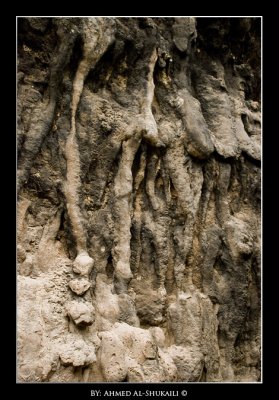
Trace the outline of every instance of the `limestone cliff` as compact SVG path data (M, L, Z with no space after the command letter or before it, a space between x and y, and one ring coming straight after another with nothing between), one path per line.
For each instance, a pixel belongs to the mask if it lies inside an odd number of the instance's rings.
M18 147L18 198L17 233L18 282L17 287L18 381L23 382L188 382L257 381L261 379L260 364L261 281L260 276L261 147L260 60L261 22L258 18L18 18Z

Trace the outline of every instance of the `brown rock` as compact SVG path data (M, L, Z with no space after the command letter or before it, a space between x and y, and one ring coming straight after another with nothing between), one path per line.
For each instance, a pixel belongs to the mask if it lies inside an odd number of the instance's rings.
M82 295L90 288L91 284L87 279L83 278L78 279L78 278L70 281L69 284L70 289L75 293L80 296Z
M94 260L86 254L79 254L76 258L73 264L73 270L74 272L83 276L88 276L90 273L92 269L94 264Z
M94 316L95 312L93 307L90 303L86 303L75 301L70 301L66 306L67 315L73 320L76 325L81 327L83 326L92 325L94 321Z
M18 187L17 234L18 378L20 382L255 382L261 379L261 32L261 18L142 17L138 18L103 17L20 17L18 21L17 66L17 145Z

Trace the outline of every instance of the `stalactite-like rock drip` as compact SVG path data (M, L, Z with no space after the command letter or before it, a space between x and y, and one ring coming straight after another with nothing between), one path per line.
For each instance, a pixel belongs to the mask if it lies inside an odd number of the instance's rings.
M18 381L25 382L255 382L261 378L260 356L261 276L260 237L261 187L260 18L93 18L30 18L18 20L18 238L17 242L18 282Z
M83 228L82 219L79 207L79 203L78 192L80 188L80 160L78 146L76 138L76 115L78 106L83 89L85 80L91 68L92 69L114 39L113 30L113 25L111 20L95 18L90 18L83 21L82 31L83 45L83 57L78 66L76 74L74 78L71 105L71 130L66 143L65 153L67 160L67 176L65 186L65 193L67 204L67 208L70 218L78 254L74 264L74 268L75 272L85 275L89 274L93 266L93 259L89 257L87 252L86 233Z
M116 220L115 226L116 232L116 246L114 247L113 254L115 266L115 274L117 278L128 280L132 278L130 267L130 242L131 236L130 232L131 222L131 197L133 184L131 171L133 160L140 143L140 134L139 132L126 141L122 143L122 153L119 168L115 182L115 196L116 198L114 208Z
M153 100L155 87L153 79L154 68L157 58L157 52L153 49L148 68L148 72L146 86L143 90L143 97L140 101L140 114L136 119L130 135L128 132L128 139L122 143L122 152L118 172L115 181L115 206L114 204L115 218L116 245L113 251L115 270L115 275L118 280L130 280L132 277L130 266L130 244L131 236L130 232L131 224L131 216L132 210L131 205L131 199L133 184L132 167L135 156L143 137L154 145L160 145L157 126L156 122L152 113L151 106Z

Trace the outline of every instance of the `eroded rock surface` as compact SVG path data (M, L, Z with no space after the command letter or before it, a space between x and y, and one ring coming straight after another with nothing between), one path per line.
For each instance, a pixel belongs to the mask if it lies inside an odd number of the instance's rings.
M260 297L260 242L261 178L260 18L39 18L18 18L18 252L18 381L23 382L221 382L225 381L252 382L261 379Z

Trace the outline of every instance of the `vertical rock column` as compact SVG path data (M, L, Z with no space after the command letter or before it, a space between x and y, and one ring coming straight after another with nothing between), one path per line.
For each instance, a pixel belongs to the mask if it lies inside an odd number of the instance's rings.
M93 68L102 55L113 40L113 32L111 20L95 18L83 19L83 38L84 42L83 51L83 58L78 67L73 84L72 100L71 105L71 129L66 143L66 147L65 151L67 160L67 178L65 186L65 192L67 203L67 207L72 226L74 236L76 241L77 255L74 264L74 272L84 275L89 275L93 266L94 260L88 255L86 242L87 238L82 222L81 212L79 206L79 196L78 192L80 187L80 162L78 144L76 138L76 115L78 106L82 93L85 80L91 68Z
M88 279L94 264L94 260L89 255L87 249L87 235L83 226L81 211L79 206L80 172L80 158L76 134L76 116L77 110L83 90L85 80L90 70L95 66L97 62L107 49L114 39L113 30L114 25L112 19L92 18L82 20L82 35L84 43L83 48L83 57L77 69L73 84L71 107L71 129L66 143L66 147L65 151L67 160L67 179L65 185L65 194L67 203L67 207L72 227L74 237L76 241L77 256L73 264L73 271L82 277L71 281L69 285L72 291L78 295L82 295L90 288L90 283ZM94 311L93 306L89 303L73 301L67 305L67 312L77 326L84 326L92 324Z

